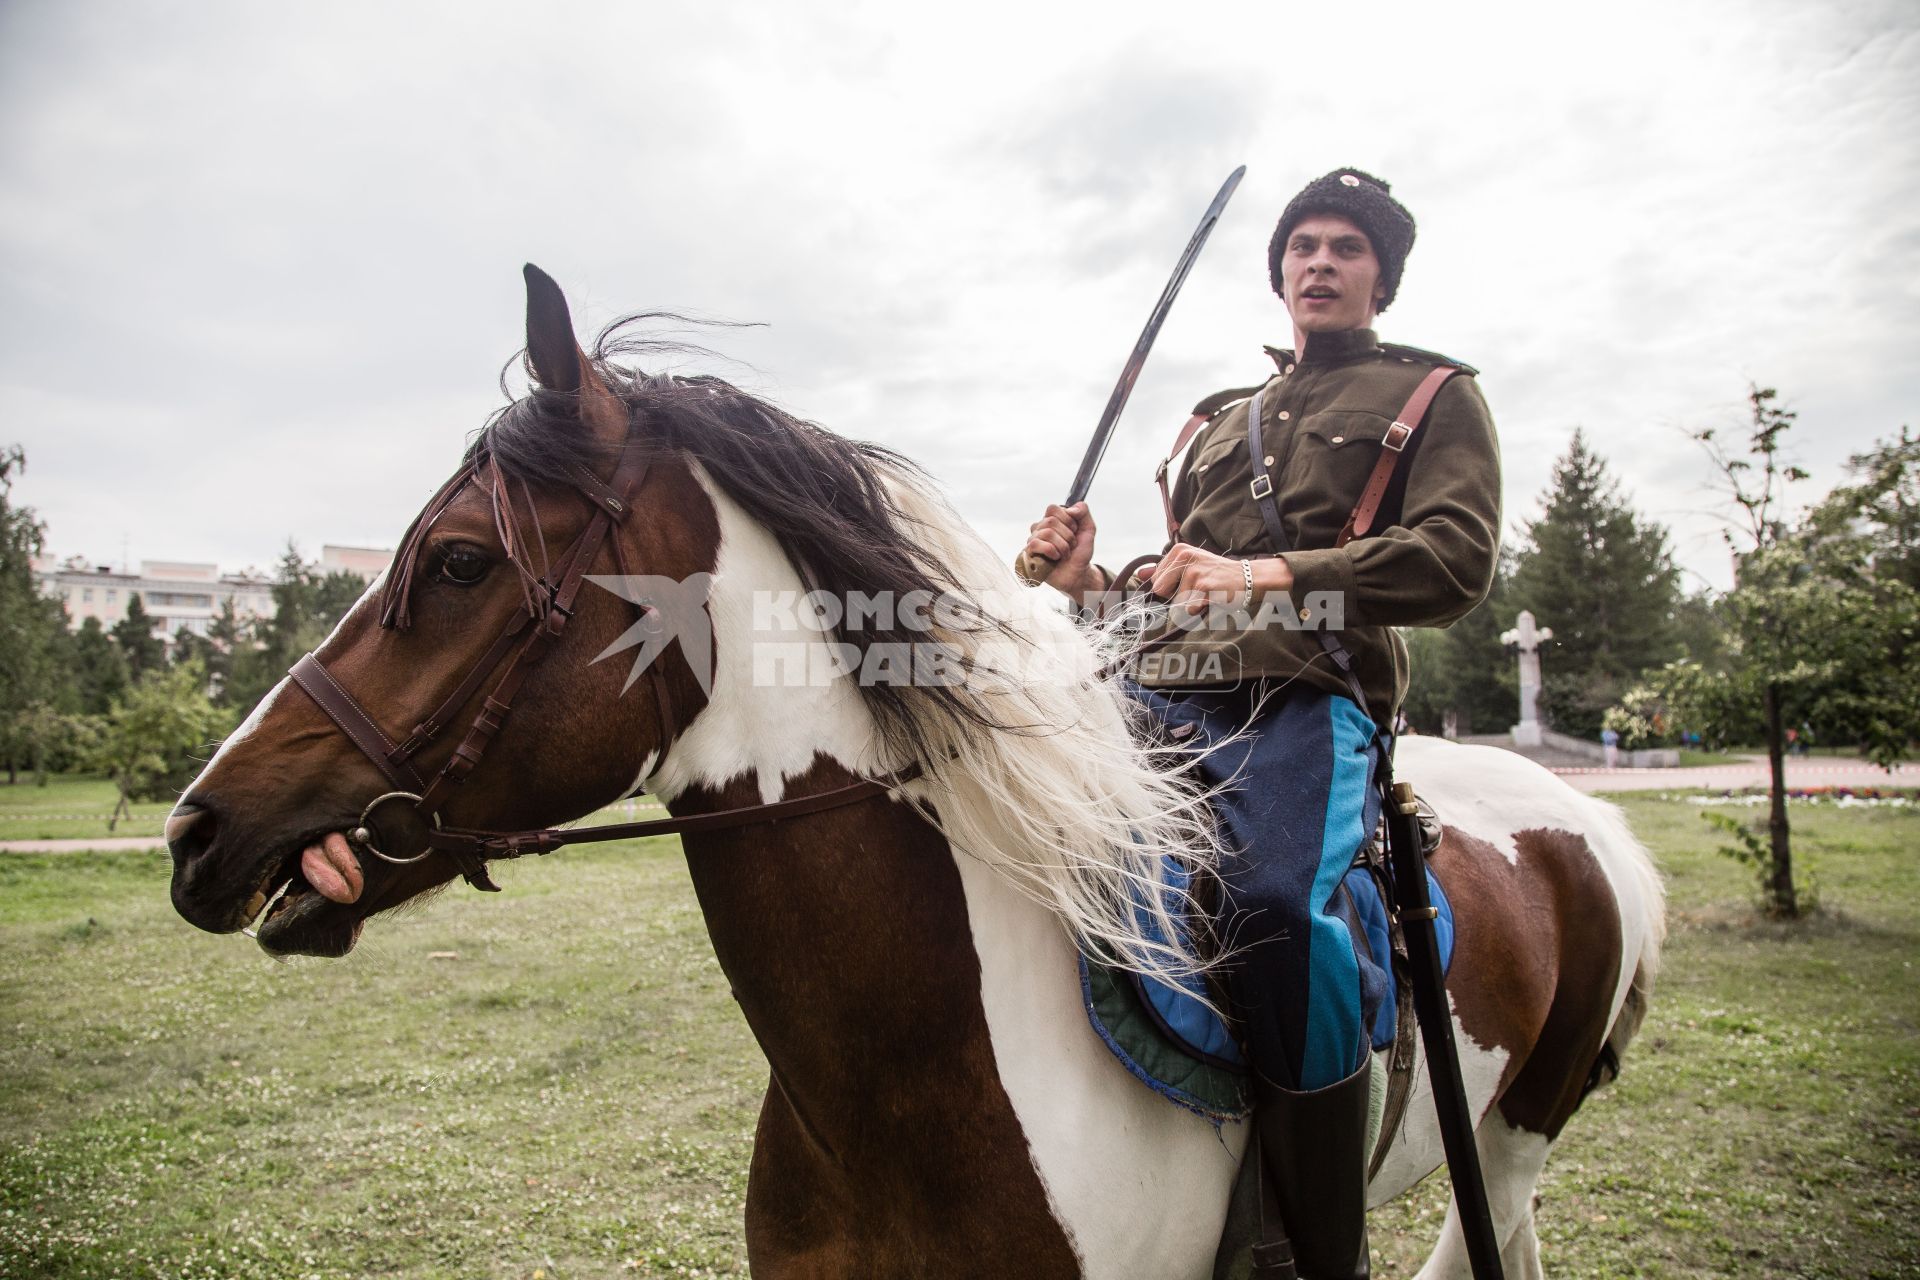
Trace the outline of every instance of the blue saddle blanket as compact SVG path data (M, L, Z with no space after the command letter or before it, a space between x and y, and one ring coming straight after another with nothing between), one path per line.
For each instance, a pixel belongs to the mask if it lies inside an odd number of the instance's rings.
M1200 997L1200 979L1177 985L1109 967L1082 957L1080 962L1083 999L1092 1027L1129 1072L1167 1099L1216 1121L1243 1118L1250 1111L1244 1088L1246 1058L1222 1019ZM1372 1048L1389 1048L1396 1036L1396 997L1387 910L1373 875L1364 866L1355 866L1342 883L1367 944L1360 963L1373 968L1386 988L1372 1025ZM1443 972L1450 967L1454 941L1452 904L1430 868L1427 875L1430 898L1439 911L1436 927Z

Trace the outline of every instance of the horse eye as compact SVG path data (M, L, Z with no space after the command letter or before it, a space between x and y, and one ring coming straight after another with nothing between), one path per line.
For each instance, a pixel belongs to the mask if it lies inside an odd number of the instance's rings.
M480 582L491 568L491 559L478 549L468 545L456 545L445 552L441 557L433 575L435 579L460 586L471 586Z

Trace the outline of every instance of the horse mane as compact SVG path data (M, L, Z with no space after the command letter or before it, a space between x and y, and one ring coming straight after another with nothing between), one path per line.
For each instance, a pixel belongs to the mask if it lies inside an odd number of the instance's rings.
M1186 878L1213 866L1219 849L1204 793L1178 754L1149 748L1139 712L1116 681L1096 675L1104 666L1101 633L1084 632L1056 608L1035 605L1036 595L950 508L920 467L885 446L843 438L716 377L650 375L625 362L635 356L700 352L634 331L648 322L681 317L648 312L618 320L600 334L590 358L605 384L625 402L641 439L697 462L704 477L777 540L807 590L898 599L919 591L944 602L934 632L913 628L898 617L833 622L832 639L865 655L871 646L939 642L962 653L971 678L960 682L856 682L878 739L877 758L920 764L926 784L921 807L959 852L982 860L1063 920L1083 950L1176 982L1206 967L1181 939ZM612 461L605 446L580 427L571 397L537 387L495 414L468 450L468 465L497 464L523 481L564 485L580 463L603 473Z
M892 477L923 475L912 461L881 445L839 437L717 377L650 375L622 361L639 355L710 355L701 348L636 332L646 324L685 317L656 312L623 317L601 331L590 359L604 382L625 402L643 440L662 453L680 453L702 464L708 477L779 541L808 588L838 595L924 592L953 600L957 584L897 502ZM571 396L536 387L495 414L468 450L469 465L489 457L523 481L568 486L573 468L584 464L602 475L614 462L604 444L579 426ZM862 697L888 743L910 758L922 758L932 746L925 727L929 716L995 730L1016 727L982 720L974 702L934 688L918 698L895 686L862 687ZM843 620L833 627L834 639L859 649L924 640L926 636L894 623L849 629ZM990 631L1003 629L993 617L962 606L968 626Z

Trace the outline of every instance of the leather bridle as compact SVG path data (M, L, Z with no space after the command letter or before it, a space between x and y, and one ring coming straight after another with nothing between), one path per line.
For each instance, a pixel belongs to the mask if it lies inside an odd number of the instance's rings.
M503 832L445 826L440 815L453 792L478 766L502 726L528 673L566 630L588 571L607 547L619 574L627 576L621 540L613 535L629 516L650 468L647 450L630 434L608 483L581 466L567 480L593 509L587 525L546 573L536 573L508 537L507 556L530 582L522 604L448 698L396 745L316 655L307 653L290 669L290 677L377 769L391 788L368 803L348 837L353 846L395 866L418 863L437 851L451 856L469 885L498 893L485 867L488 860L545 854L573 843L719 830L799 816L886 795L920 774L916 765L883 779L864 779L814 795L699 814L575 829L548 828ZM382 606L381 626L403 630L410 625L408 591L425 535L458 495L492 465L496 504L508 501L503 473L482 452L461 468L423 509L395 557ZM501 671L444 766L429 780L419 769L418 758L497 671ZM658 659L647 666L660 732L657 760L676 737L668 687Z

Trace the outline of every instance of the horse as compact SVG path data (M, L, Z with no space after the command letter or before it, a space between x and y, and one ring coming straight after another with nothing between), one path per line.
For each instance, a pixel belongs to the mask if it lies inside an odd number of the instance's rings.
M465 876L484 889L486 856L545 850L553 829L645 788L673 815L715 954L770 1069L751 1154L743 1233L753 1274L770 1277L1208 1277L1249 1130L1173 1106L1130 1076L1088 1025L1077 961L1093 950L1162 977L1192 976L1198 963L1168 942L1167 866L1205 873L1220 852L1186 765L1138 734L1130 701L1085 629L1059 609L1015 607L1037 595L959 518L924 473L891 450L838 438L716 378L640 373L630 358L652 347L617 325L584 351L559 286L529 265L526 363L531 389L494 415L412 527L388 572L220 747L168 817L172 902L189 923L219 933L251 927L271 954L345 955L369 920ZM1431 863L1455 906L1456 943L1446 989L1496 1233L1508 1276L1540 1276L1533 1191L1555 1141L1588 1092L1610 1079L1645 1013L1664 934L1662 881L1618 812L1513 753L1408 736L1396 758L1443 826ZM1436 1112L1416 1061L1416 1085L1369 1186L1372 1205L1400 1195L1443 1162ZM958 649L966 680L865 680L873 656L933 639ZM915 595L942 603L913 617L787 617L788 605ZM1451 1212L1421 1277L1469 1275L1460 1221ZM661 602L677 590L695 598L669 629ZM439 733L469 721L459 746Z

